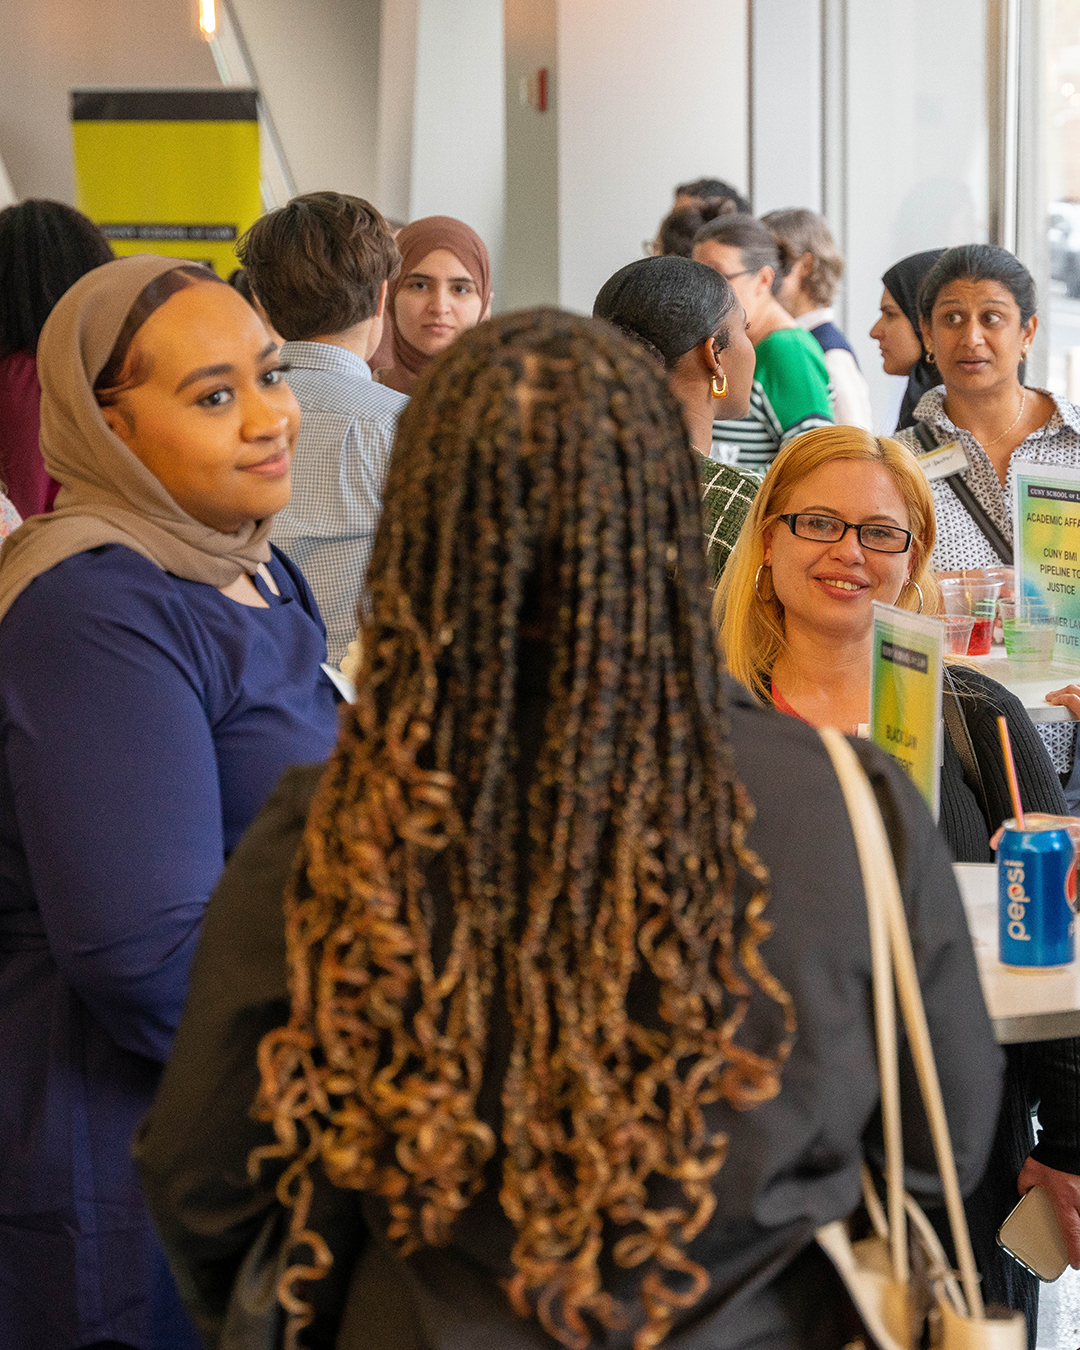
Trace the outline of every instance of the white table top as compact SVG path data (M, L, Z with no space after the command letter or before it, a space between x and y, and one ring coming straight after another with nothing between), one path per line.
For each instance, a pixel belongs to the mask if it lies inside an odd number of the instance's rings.
M1034 723L1077 720L1069 709L1044 703L1045 694L1073 683L1080 683L1080 669L1055 665L1040 674L1027 676L1017 675L1017 667L1009 663L1002 647L994 647L989 656L968 658L990 677L1006 687L1020 699Z
M1080 1035L1080 963L1074 961L1068 968L1051 973L1029 973L1006 969L998 960L997 864L955 864L954 869L964 902L977 959L983 994L1000 1044L1057 1039Z

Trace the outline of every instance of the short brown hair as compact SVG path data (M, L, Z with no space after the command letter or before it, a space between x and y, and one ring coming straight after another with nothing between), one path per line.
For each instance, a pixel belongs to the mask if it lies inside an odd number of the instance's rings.
M381 286L398 273L401 256L383 217L368 202L353 196L328 191L302 195L256 221L241 240L236 250L273 327L287 340L302 340L339 333L376 314Z
M803 283L803 290L819 306L832 305L844 268L844 261L838 251L830 229L824 218L814 211L803 208L792 208L773 211L762 217L764 223L790 250L795 263L807 252L813 256L813 264Z

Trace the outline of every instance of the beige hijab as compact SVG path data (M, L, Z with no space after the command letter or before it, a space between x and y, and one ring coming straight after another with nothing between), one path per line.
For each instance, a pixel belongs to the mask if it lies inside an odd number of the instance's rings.
M158 480L108 427L94 397L93 385L110 356L128 314L144 287L158 276L184 264L184 260L142 255L111 261L84 275L64 294L47 319L37 347L38 374L42 389L40 445L46 469L62 485L52 514L31 517L5 541L0 553L0 620L21 592L37 577L68 557L108 543L121 543L175 576L221 588L268 561L270 519L251 523L228 535L201 523L182 510Z

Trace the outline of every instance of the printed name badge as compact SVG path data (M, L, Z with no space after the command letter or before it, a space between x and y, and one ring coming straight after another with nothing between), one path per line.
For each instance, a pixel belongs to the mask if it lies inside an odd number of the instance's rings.
M942 656L944 627L939 619L874 602L871 680L870 739L902 767L922 793L935 819L938 815L941 751Z
M916 457L920 467L929 481L935 481L965 471L969 466L967 455L962 446L954 441L940 447L936 450Z

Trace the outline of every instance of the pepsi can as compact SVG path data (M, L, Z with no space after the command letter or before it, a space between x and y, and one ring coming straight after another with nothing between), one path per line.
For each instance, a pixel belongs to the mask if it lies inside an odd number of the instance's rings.
M1026 971L1041 971L1066 965L1074 959L1074 914L1076 906L1076 853L1071 835L1056 817L1025 816L1026 829L1020 830L1012 820L1007 821L998 849L999 929L999 953L1002 964Z

